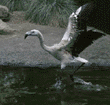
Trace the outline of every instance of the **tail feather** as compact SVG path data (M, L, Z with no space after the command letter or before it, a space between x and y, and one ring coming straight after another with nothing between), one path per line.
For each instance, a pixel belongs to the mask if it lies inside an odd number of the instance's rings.
M89 61L83 58L79 57L75 57L73 61L73 62L77 62L88 63Z

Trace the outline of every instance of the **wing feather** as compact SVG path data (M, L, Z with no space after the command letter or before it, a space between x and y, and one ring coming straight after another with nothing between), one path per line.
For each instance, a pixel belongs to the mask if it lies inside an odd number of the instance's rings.
M82 33L78 34L74 37L73 38L68 44L66 47L66 50L73 56L78 56L78 54L79 54L86 48L94 42L92 41L94 41L103 36L105 36L105 34L104 33L96 32L91 30L86 32L80 32Z

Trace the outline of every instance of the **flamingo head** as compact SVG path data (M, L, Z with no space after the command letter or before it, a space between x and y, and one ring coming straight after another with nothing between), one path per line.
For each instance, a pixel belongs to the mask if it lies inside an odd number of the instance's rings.
M33 29L33 30L26 32L25 35L24 39L25 39L29 36L39 36L40 32L39 30Z

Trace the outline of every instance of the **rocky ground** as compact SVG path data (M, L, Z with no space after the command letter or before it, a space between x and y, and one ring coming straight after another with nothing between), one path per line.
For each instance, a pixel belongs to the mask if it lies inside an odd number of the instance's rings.
M1 35L0 36L0 65L9 63L14 64L24 64L28 65L45 64L59 64L60 62L54 58L49 54L41 48L38 38L32 37L28 37L25 41L24 38L25 32L26 32L32 29L37 29L41 31L41 32L44 36L45 44L50 45L50 46L56 43L60 42L61 38L62 38L65 31L65 29L63 28L58 28L47 26L37 25L28 21L27 22L24 18L24 12L17 12L15 11L11 16L11 20L8 22L7 23L10 27L16 30L13 34ZM101 38L94 42L94 44L93 44L84 50L80 55L82 57L83 57L91 62L89 63L97 63L101 65L109 65L110 63L110 42L110 36L108 35Z

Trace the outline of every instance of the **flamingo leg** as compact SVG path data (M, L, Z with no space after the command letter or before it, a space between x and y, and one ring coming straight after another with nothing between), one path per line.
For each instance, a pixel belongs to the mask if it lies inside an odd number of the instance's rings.
M70 74L70 78L73 82L74 80L73 76L75 72L79 70L85 63L82 63L74 72L71 76Z

